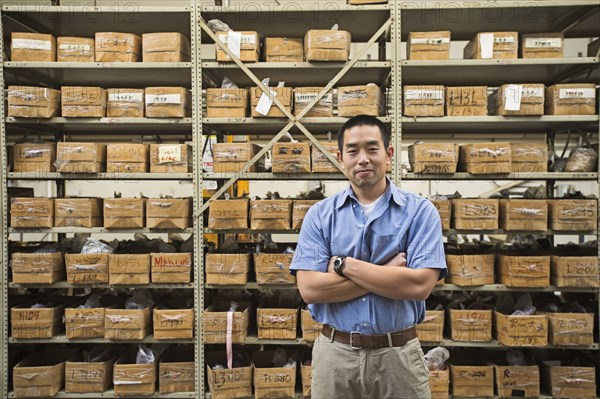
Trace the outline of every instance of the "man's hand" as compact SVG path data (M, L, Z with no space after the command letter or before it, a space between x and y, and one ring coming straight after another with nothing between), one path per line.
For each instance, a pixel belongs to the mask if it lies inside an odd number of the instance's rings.
M387 262L384 266L391 266L406 267L407 264L406 259L406 253L402 252L400 252Z
M335 273L333 266L334 266L334 263L335 259L339 256L332 256L329 260L327 270L328 273Z

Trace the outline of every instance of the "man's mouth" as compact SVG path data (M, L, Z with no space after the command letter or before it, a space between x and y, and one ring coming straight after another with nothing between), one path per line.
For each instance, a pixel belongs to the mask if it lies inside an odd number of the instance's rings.
M365 176L371 173L372 171L373 170L365 169L361 169L363 170L358 170L355 174L358 176Z

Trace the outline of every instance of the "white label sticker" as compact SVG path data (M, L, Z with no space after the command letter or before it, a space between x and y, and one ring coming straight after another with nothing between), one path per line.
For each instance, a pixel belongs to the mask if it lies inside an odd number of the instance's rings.
M484 33L479 35L479 42L481 54L481 59L489 59L493 58L493 53L494 33Z
M273 103L273 98L277 96L277 92L271 91L272 95L272 97L263 92L256 107L256 111L261 114L266 116L268 113Z
M137 92L119 92L117 93L109 93L108 98L108 102L143 102L143 93Z
M227 45L229 49L236 57L240 58L241 56L241 44L242 36L241 32L228 31L228 38Z
M515 38L512 36L494 36L493 43L496 44L502 44L515 43Z
M318 93L314 92L315 93L295 93L295 101L298 102L309 102L313 100L317 97ZM332 93L327 93L318 101L321 102L331 102L333 101L333 97Z
M413 45L419 44L434 45L442 45L449 44L450 40L449 38L445 37L441 37L439 38L411 38L410 43Z
M68 51L74 51L87 52L91 51L91 46L88 44L77 44L71 43L73 44L61 44L58 46L59 50Z
M145 104L181 104L181 96L178 94L159 94L161 95L153 94L145 94Z
M562 39L558 38L525 38L525 47L530 48L561 48Z
M504 92L505 104L505 110L510 111L520 111L521 102L523 87L520 85L510 84Z
M158 163L161 164L168 163L181 162L181 145L162 145L158 147Z
M443 100L444 96L443 90L410 90L405 93L406 100Z
M595 89L589 88L572 88L568 89L559 89L559 99L567 99L582 98L591 99L595 98Z
M203 183L203 188L207 190L217 190L218 188L218 182L215 180L204 180Z
M12 39L12 48L19 49L45 50L50 51L51 49L51 42L46 40L24 39Z

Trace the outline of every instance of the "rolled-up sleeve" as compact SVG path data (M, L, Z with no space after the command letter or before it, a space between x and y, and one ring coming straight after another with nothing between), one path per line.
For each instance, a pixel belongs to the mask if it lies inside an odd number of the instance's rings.
M323 233L321 222L319 215L319 204L316 204L310 208L305 216L300 232L297 246L295 251L290 269L290 271L294 276L298 270L302 270L326 272L329 260L332 255L330 253L330 247L328 241Z
M425 268L440 269L439 279L444 278L447 274L447 269L443 244L443 237L440 217L434 205L428 201L422 201L418 208L408 232L407 262L407 266L414 269Z

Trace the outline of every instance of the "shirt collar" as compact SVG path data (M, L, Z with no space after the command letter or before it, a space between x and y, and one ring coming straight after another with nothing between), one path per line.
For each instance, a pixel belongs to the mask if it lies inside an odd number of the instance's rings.
M396 187L390 179L386 177L387 186L386 190L383 195L386 203L390 201L390 197L400 206L404 205L404 202L400 192L396 188ZM338 209L344 205L348 200L350 198L357 202L359 202L354 193L350 184L349 184L347 188L341 193L336 202L335 208Z

